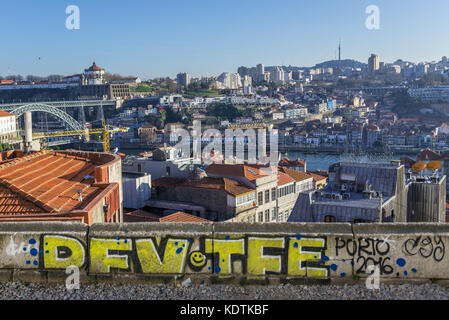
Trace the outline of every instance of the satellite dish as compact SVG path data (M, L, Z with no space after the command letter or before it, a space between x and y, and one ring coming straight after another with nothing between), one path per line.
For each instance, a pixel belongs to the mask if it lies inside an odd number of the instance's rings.
M412 167L412 171L415 172L420 172L424 170L425 168L426 170L427 164L424 162L419 162L415 163Z
M442 163L439 161L432 161L427 164L427 169L430 170L438 170L442 168Z

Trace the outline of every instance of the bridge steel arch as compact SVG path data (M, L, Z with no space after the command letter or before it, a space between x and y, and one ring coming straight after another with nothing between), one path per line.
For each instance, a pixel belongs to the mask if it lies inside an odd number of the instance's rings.
M56 107L40 103L32 103L34 104L29 104L21 106L10 111L18 117L22 115L26 112L36 112L36 111L49 113L54 116L55 116L61 120L73 130L84 130L84 128L81 124L68 114Z

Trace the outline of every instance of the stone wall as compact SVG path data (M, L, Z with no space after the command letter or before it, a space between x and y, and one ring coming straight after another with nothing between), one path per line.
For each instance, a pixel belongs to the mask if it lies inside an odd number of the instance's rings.
M191 278L200 282L279 282L314 281L326 283L336 281L351 281L368 277L367 269L373 264L377 265L381 281L396 279L401 281L439 279L449 280L449 257L446 252L449 245L449 225L433 223L368 224L282 223L251 224L241 223L157 223L95 224L90 227L84 224L71 222L19 223L0 223L0 277L2 281L14 280L35 281L63 281L67 276L65 272L67 267L77 265L85 282L100 279L146 282L174 281Z

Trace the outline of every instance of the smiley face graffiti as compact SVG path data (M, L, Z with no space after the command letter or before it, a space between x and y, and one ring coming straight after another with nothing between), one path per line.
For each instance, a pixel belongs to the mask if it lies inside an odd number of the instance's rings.
M194 251L190 253L189 260L188 262L191 269L195 271L201 271L204 266L206 265L207 261L207 259L205 255L200 251Z

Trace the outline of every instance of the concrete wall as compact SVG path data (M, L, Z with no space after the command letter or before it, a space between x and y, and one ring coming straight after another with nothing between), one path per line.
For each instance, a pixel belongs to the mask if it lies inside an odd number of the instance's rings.
M180 185L173 188L163 187L158 187L155 197L158 200L162 200L192 203L205 207L207 210L206 218L215 218L222 221L233 217L233 215L229 215L227 211L227 198L228 194L222 189L203 188L198 188Z
M146 201L151 199L151 176L145 173L138 174L124 173L122 175L124 199L123 203L123 207L133 209L139 209L144 207Z
M80 223L4 223L0 224L0 280L59 281L66 278L65 269L72 265L78 266L84 279L104 279L134 281L170 281L189 277L200 282L257 281L291 282L308 280L321 282L338 281L350 282L355 279L368 277L366 270L369 265L377 264L381 281L420 279L449 279L449 224L403 224L370 224L278 223L272 224L218 223L212 224L166 223L95 224L90 227Z

